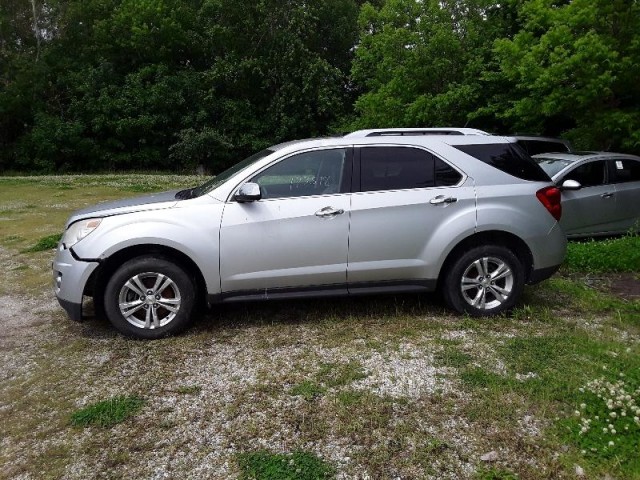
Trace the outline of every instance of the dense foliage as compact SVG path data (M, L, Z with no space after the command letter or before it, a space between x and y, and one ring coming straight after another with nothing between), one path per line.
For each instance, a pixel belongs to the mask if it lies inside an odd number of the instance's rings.
M0 168L52 170L188 168L201 163L216 171L241 156L278 140L326 133L329 124L345 112L351 102L346 86L352 48L357 38L358 5L353 1L341 0L282 1L190 0L33 0L39 15L36 31L30 21L31 4L24 0L2 1L2 72L0 100Z
M640 6L637 0L382 0L366 3L356 0L5 0L0 5L0 170L40 171L149 169L185 171L201 165L214 172L256 150L276 142L361 127L466 125L501 133L514 131L567 136L579 147L640 152Z

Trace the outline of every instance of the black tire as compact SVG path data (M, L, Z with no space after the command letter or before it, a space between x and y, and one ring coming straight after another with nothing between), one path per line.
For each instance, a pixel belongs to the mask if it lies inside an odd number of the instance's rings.
M521 262L515 254L507 248L500 246L480 246L471 249L463 254L451 264L445 275L442 290L445 300L450 307L460 313L465 313L476 317L497 315L512 309L520 297L524 288L524 269Z
M126 336L139 339L157 339L181 332L190 324L197 298L196 283L181 266L165 258L153 256L145 256L131 259L118 268L108 281L104 293L104 308L107 317L116 329ZM145 287L144 292L141 286Z

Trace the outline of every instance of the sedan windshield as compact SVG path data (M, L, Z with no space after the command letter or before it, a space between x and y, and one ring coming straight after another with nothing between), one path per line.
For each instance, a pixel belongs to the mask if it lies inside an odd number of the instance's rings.
M200 186L180 191L176 195L176 199L186 199L198 197L213 190L222 184L228 179L237 173L243 170L252 164L273 153L273 150L265 149L237 163Z
M567 166L574 162L570 160L551 158L536 156L534 159L543 170L551 177L555 175Z

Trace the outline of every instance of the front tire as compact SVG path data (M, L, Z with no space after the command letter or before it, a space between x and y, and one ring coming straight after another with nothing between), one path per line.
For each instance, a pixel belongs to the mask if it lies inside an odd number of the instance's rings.
M501 246L479 246L471 249L455 261L446 275L443 285L443 295L449 306L460 313L464 313L474 316L490 316L500 314L513 308L520 297L524 288L524 269L521 262L511 250Z
M146 256L132 259L122 265L111 277L107 283L104 294L104 306L106 315L115 328L128 337L143 339L155 339L175 334L185 329L190 324L196 301L196 291L195 282L182 267L162 257Z

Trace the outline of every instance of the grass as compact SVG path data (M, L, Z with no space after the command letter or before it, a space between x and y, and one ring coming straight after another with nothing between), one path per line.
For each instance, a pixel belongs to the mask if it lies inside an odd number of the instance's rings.
M600 240L591 240L579 242L569 242L566 263L570 270L594 273L611 272L640 272L640 234L629 234L619 238Z
M51 234L43 237L38 240L36 244L26 249L22 250L21 254L22 253L39 252L44 251L51 250L56 248L59 242L62 237L62 234Z
M142 192L189 186L200 182L189 179L108 175L0 178L0 259L5 266L0 301L15 297L20 301L17 310L3 309L9 323L0 339L0 359L4 366L0 382L0 419L5 446L0 453L0 478L90 478L103 471L117 477L329 478L420 478L531 479L574 478L576 464L585 469L587 478L638 479L640 467L632 455L639 435L629 424L614 424L619 442L610 450L603 420L609 409L593 391L599 382L626 381L620 388L632 397L640 381L640 301L613 295L606 285L611 273L634 264L637 237L569 244L568 264L550 280L528 288L514 313L486 320L454 315L444 308L438 296L404 295L231 305L212 311L183 336L154 342L133 342L118 336L107 323L94 319L79 324L68 321L50 299L50 250L35 251L30 248L57 234L71 211L89 204ZM85 432L69 427L71 416L81 425L115 425L117 410L136 417L113 428L93 428ZM373 383L379 380L392 388L408 377L424 387L414 396ZM153 405L115 408L104 403L153 397ZM478 457L492 450L499 451L499 462L485 465ZM109 399L76 412L89 393L91 398ZM583 419L598 427L580 435ZM409 370L419 361L435 371Z
M276 454L264 451L240 454L238 460L241 470L240 478L246 480L323 480L332 478L336 475L334 468L312 454L304 451L297 451L291 454Z
M576 400L577 405L573 417L563 422L565 438L578 446L586 461L598 463L603 460L615 463L619 470L630 476L640 471L640 400L640 386L637 369L631 378L627 378L623 373L618 374L618 378L608 379L605 375L589 382L580 388Z
M295 396L302 396L305 400L310 401L322 395L326 392L326 388L311 381L306 380L292 387L291 394Z
M324 395L329 389L346 386L358 380L366 378L366 374L361 364L355 361L344 363L321 363L320 367L313 380L305 380L295 385L291 389L291 394L295 396L300 396L309 401Z
M124 396L120 396L107 400L98 402L78 410L71 415L71 424L75 426L89 426L94 425L102 427L110 427L124 421L135 414L142 408L144 401L138 397Z

